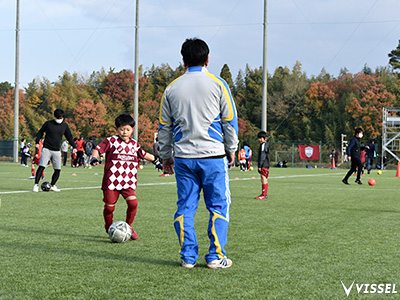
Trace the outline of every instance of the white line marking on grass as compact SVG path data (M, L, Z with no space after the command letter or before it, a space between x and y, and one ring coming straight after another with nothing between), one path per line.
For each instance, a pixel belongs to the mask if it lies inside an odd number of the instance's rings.
M343 174L337 173L327 173L323 174L317 174L299 175L291 175L285 176L269 177L268 180L269 178L276 179L292 178L305 177L311 177L328 176L344 176Z
M100 186L95 186L93 187L84 187L66 188L60 188L61 191L73 190L77 190L94 189L99 189L102 187ZM176 182L168 182L166 183L152 183L138 184L138 186L148 186L163 185L167 185L176 184ZM29 193L33 191L31 190L27 190L23 191L16 191L0 192L0 196L2 194L10 194L25 193Z
M304 175L291 175L285 176L269 177L269 179L280 179L291 178L306 177L327 176L343 176L343 174L335 173L327 173L323 174L316 174L310 175L312 174ZM167 185L174 185L177 183L174 181L172 182L168 182L148 183L138 184L138 187L142 186L146 186ZM98 186L94 186L96 187L91 187L65 188L61 188L60 187L61 191L74 190L97 189L99 189L102 187ZM0 192L0 196L2 194L9 194L26 193L33 192L30 190L26 190L24 191L18 191ZM235 179L231 179L228 181L239 181L252 180L256 180L260 178L240 178L239 180Z

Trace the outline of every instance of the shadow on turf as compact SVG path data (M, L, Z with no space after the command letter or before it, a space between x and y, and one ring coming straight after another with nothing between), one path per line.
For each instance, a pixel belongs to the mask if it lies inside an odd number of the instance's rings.
M117 260L132 262L132 261L144 263L175 266L177 265L176 261L167 260L148 257L136 256L131 251L125 255L120 255L115 253L94 251L68 249L41 245L29 243L29 249L31 251L35 251L59 253L61 252L66 254L79 256L96 257L104 259ZM24 229L12 227L5 225L1 225L0 230L9 233L13 231L18 233L19 232L29 233L41 235L52 235L56 236L69 237L86 242L93 242L118 246L120 245L111 242L106 235L102 236L97 236L77 234L59 233L48 231L29 229ZM28 243L10 242L3 242L1 244L2 248L8 247L14 249L17 247L26 250L28 245ZM128 241L127 244L135 242L133 241Z

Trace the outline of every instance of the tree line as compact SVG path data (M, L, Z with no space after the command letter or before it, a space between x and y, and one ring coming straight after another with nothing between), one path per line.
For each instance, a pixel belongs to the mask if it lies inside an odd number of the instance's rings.
M296 141L311 143L340 143L341 134L351 135L355 127L361 126L364 130L366 138L379 138L382 131L382 107L400 107L400 87L399 74L394 71L399 68L400 42L399 47L391 52L392 56L388 67L379 67L373 71L366 65L359 73L351 74L344 67L336 78L323 69L319 75L308 77L303 70L300 62L296 62L292 68L280 67L268 74L267 89L267 126L271 141L287 142ZM61 108L66 112L66 119L74 135L93 136L101 138L114 134L114 118L121 113L133 113L134 75L131 70L99 70L85 77L75 73L64 72L55 83L45 78L36 78L19 91L20 107L19 111L20 137L33 139L43 123L52 118L54 109ZM261 123L262 79L262 67L253 69L248 66L233 78L228 65L224 65L219 75L228 82L237 107L239 122L239 137L241 141L254 140ZM164 90L169 83L186 71L182 65L173 70L167 63L144 70L139 68L139 117L138 124L139 140L145 149L151 149L154 134L158 129L158 117L160 101ZM14 98L15 90L9 82L1 82L0 87L0 139L9 140L13 138Z

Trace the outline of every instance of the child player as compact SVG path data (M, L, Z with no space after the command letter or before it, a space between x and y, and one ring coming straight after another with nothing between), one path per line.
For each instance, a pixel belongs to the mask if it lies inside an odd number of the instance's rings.
M156 168L162 170L162 164L151 154L145 152L138 143L138 142L131 138L135 125L134 119L128 114L122 114L115 119L116 135L107 138L97 145L92 156L91 165L95 165L99 164L98 156L102 154L106 153L106 159L102 184L104 208L103 213L106 233L113 222L113 212L120 193L127 203L126 221L132 227L132 240L138 239L138 234L133 230L132 224L136 215L138 201L136 195L135 191L137 184L137 170L141 159L152 161Z
M238 153L238 157L240 168L241 171L245 171L247 170L246 165L246 157L245 159L246 152L243 146L242 146L241 150Z
M29 179L35 179L35 165L39 166L42 149L44 144L44 140L40 140L39 143L39 147L37 148L35 148L35 154L32 160L31 170L32 176L29 177ZM43 168L42 177L41 175L42 180L45 179L44 173L45 171Z
M270 159L269 148L266 142L267 138L267 133L264 131L260 131L258 134L258 140L260 144L258 158L258 172L260 173L262 186L262 194L254 198L257 199L266 199L268 198L267 194L268 190L268 179L270 163Z

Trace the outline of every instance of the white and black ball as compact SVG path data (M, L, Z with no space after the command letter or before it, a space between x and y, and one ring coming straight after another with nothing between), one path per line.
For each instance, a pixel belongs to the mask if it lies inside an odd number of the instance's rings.
M116 221L110 226L108 230L109 237L113 243L123 243L127 241L131 238L132 233L132 229L131 228L126 222L122 221Z
M51 184L48 182L46 181L41 184L41 189L44 191L50 191L51 187Z

